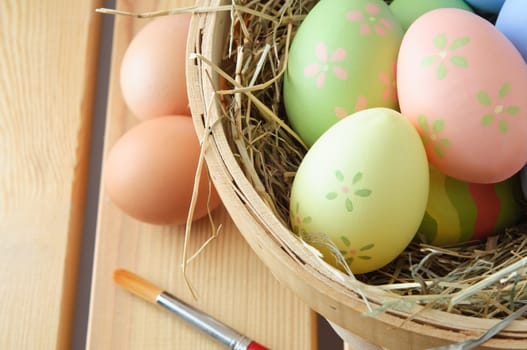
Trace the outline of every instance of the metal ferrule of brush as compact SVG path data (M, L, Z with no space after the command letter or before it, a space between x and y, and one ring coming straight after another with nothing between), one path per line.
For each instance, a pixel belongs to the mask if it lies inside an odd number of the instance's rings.
M156 302L160 305L168 309L183 319L214 338L225 345L230 349L237 350L246 350L251 342L251 340L238 332L213 318L178 299L166 292L163 292L157 296Z

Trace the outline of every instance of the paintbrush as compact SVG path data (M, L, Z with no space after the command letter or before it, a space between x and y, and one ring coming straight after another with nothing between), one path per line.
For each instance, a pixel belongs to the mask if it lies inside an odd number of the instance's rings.
M114 280L118 285L149 302L160 305L194 326L204 332L208 334L230 349L237 350L269 350L269 349L255 342L228 326L186 303L137 275L129 271L122 269L116 269L113 275Z

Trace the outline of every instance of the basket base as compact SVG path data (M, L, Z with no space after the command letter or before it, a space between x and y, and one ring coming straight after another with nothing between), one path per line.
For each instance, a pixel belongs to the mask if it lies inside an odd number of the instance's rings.
M328 320L327 321L337 334L344 342L348 344L351 349L370 350L386 350L386 348L380 347L374 344L367 341L353 333L343 328Z

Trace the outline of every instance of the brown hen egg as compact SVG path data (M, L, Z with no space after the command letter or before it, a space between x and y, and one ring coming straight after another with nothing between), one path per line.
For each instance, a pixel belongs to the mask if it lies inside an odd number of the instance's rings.
M139 31L130 43L121 62L120 79L121 90L126 104L132 113L140 119L144 119L166 115L190 115L185 75L186 47L189 24L191 16L190 14L164 16L155 18Z
M200 145L192 123L192 119L186 116L166 116L147 120L130 129L114 144L105 162L104 179L105 190L115 205L131 216L141 221L156 224L182 224L186 222L193 192L194 181L200 153ZM220 199L208 177L208 171L204 165L197 190L198 194L193 219L201 218L219 205Z

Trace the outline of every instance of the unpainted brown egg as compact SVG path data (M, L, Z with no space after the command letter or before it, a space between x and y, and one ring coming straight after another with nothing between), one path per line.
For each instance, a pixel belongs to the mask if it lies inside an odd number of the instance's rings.
M187 116L164 116L143 121L126 132L112 147L105 162L104 171L104 181L105 189L113 203L129 215L141 221L156 224L182 224L186 222L193 192L200 152L200 145L191 118ZM221 201L209 178L207 168L203 166L199 183L196 189L198 193L193 219L199 219L218 206Z
M186 59L186 45L189 25L191 14L176 15L157 17L147 24L138 32L130 43L121 62L120 79L121 91L126 104L131 112L140 119L146 119L166 115L190 115L186 85L185 63Z

